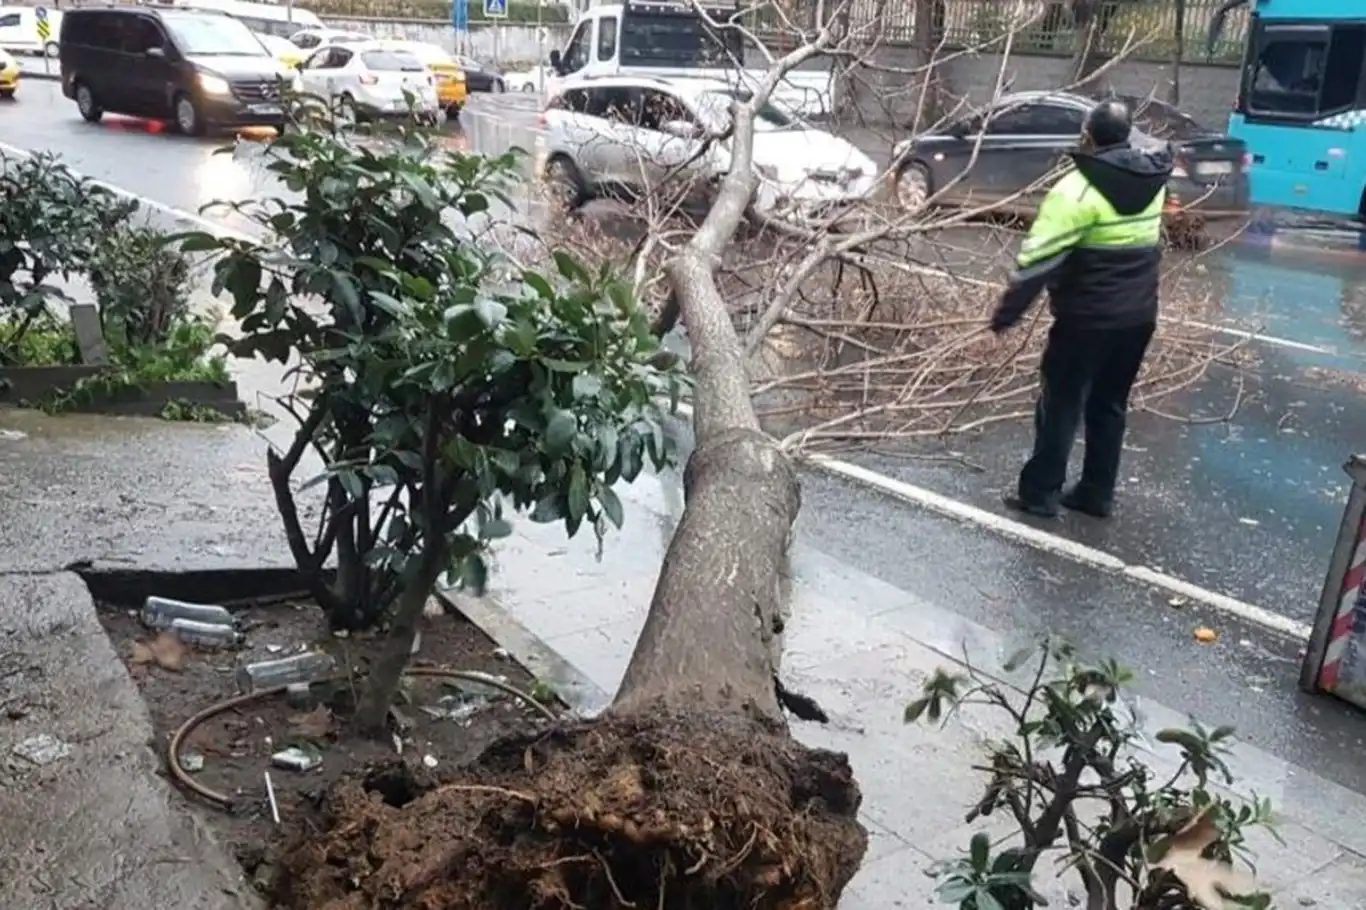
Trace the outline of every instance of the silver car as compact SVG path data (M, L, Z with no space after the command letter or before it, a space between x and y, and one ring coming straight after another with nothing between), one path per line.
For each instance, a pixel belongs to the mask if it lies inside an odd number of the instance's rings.
M928 133L898 143L893 152L898 200L908 209L920 208L935 193L940 204L970 206L995 204L1020 193L1008 207L1032 211L1048 187L1047 176L1067 160L1068 153L1076 148L1086 114L1096 103L1096 99L1074 94L1053 92L1024 92L1005 95L985 111L952 124L944 132ZM1245 147L1242 141L1206 128L1172 106L1156 100L1120 96L1135 112L1135 129L1130 141L1137 146L1171 143L1176 163L1168 193L1175 203L1188 205L1207 217L1246 216L1249 210L1248 180L1245 171Z

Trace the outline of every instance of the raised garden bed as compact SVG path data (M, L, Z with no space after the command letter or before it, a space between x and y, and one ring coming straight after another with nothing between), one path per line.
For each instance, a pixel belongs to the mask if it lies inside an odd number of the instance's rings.
M45 407L48 403L61 403L60 410L182 419L216 416L233 420L244 416L247 406L239 400L236 382L199 380L141 381L135 385L117 381L104 382L100 377L116 377L118 372L107 366L80 365L0 367L0 405Z
M256 887L266 890L273 874L273 861L293 840L314 830L322 814L321 798L345 777L360 777L392 804L410 797L414 780L434 784L469 762L499 736L549 722L544 712L485 685L418 675L438 668L482 672L546 700L533 678L472 623L458 615L431 609L423 619L420 643L388 736L369 738L347 724L346 716L357 689L354 678L312 687L313 702L300 704L279 693L228 707L205 720L185 736L178 753L191 781L226 797L226 806L187 791L186 798L203 807L206 824L233 850ZM339 668L362 670L382 639L376 636L336 636L327 632L322 613L305 600L288 599L265 605L239 605L234 611L245 638L240 647L220 649L184 645L172 635L148 630L140 619L139 603L100 603L101 621L146 701L163 758L176 731L195 715L240 693L234 675L246 664L321 649L335 657ZM272 764L272 756L293 746L319 762L310 771L291 770ZM124 579L114 586L91 586L98 596L105 589L131 595L137 586ZM269 773L276 809L272 809L265 782Z

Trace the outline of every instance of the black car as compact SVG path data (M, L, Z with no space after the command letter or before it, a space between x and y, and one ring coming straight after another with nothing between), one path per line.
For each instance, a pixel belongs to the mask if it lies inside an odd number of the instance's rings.
M265 125L282 129L286 117L281 101L281 89L289 75L243 23L220 12L144 7L71 8L63 18L60 39L61 82L64 95L75 100L83 118L96 123L105 112L168 120L181 132L198 136L211 128Z
M923 134L897 144L892 157L898 164L896 191L901 205L914 210L934 193L941 193L938 202L964 206L993 205L1011 197L1019 208L1033 207L1048 187L1045 178L1077 145L1085 116L1098 99L1070 93L1040 91L1004 95L986 110L951 124L945 131ZM1177 161L1169 185L1169 196L1209 216L1246 216L1249 202L1244 143L1221 132L1205 128L1173 106L1152 99L1119 96L1135 113L1135 129L1130 141L1139 147L1171 143Z
M467 90L471 92L502 93L506 91L506 85L502 76L496 72L488 69L478 62L466 56L459 56L455 59L465 74Z

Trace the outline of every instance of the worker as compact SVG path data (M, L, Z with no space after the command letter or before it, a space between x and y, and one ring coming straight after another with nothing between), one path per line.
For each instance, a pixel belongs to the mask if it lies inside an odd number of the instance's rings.
M1038 517L1057 518L1060 506L1102 519L1112 513L1130 393L1155 329L1158 312L1162 222L1166 183L1173 167L1170 147L1144 151L1131 145L1132 116L1126 105L1110 99L1095 106L1085 119L1079 147L1071 156L1076 165L1049 189L1018 255L1017 268L991 320L990 329L998 338L1021 320L1037 296L1047 288L1053 320L1041 362L1041 385L1036 405L1034 447L1013 491L1004 498L1008 507ZM1085 426L1085 453L1080 481L1064 492L1069 457L1080 422Z

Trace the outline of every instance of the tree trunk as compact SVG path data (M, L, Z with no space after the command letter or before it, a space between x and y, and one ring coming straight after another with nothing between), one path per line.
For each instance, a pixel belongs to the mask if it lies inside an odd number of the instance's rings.
M370 778L341 785L330 797L327 828L280 863L275 899L284 908L345 907L363 910L520 910L539 908L714 910L833 910L867 850L867 835L856 819L861 797L845 755L805 747L791 738L782 712L776 679L779 633L785 606L788 547L800 501L797 473L789 459L761 429L751 402L741 347L714 276L721 251L731 242L756 185L752 167L754 106L764 101L778 78L771 72L750 103L736 105L730 171L706 220L666 271L693 350L695 449L685 471L685 510L667 551L644 628L613 704L602 717L510 738L490 747L459 784L420 786L408 771L401 788ZM795 66L808 45L785 61Z
M912 126L913 132L927 129L939 122L952 107L952 92L939 61L945 35L946 9L945 0L915 0L913 31L919 66L925 67L918 90L919 101Z
M1184 55L1185 27L1186 5L1185 0L1174 0L1174 20L1173 41L1174 45L1171 61L1171 73L1167 100L1171 105L1179 107L1181 102L1180 93Z

